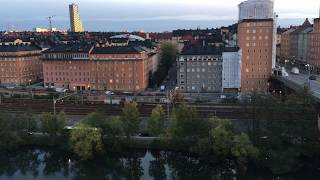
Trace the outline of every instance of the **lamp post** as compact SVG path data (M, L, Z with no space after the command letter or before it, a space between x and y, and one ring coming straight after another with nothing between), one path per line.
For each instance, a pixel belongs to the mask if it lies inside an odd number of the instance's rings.
M89 97L91 94L91 86L89 84L88 87Z
M31 96L33 100L33 94L31 85L31 81L33 80L29 79L28 82L31 95Z
M54 115L56 115L56 106L57 100L55 100L54 96L53 98L53 103Z
M306 64L308 65L304 65L307 67L308 71L308 78L307 76L308 80L308 86L310 91L311 87L311 83L310 79L311 71L310 64Z

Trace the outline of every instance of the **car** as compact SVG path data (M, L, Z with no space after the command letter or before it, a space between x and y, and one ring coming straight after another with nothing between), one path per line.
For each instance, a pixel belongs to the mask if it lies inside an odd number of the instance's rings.
M16 89L15 88L15 86L7 86L6 88L10 90Z
M291 73L296 75L300 74L300 72L298 68L297 67L293 67L291 71Z
M105 91L105 94L108 95L113 95L115 94L111 91Z
M309 80L317 80L316 76L315 75L311 75L309 78Z

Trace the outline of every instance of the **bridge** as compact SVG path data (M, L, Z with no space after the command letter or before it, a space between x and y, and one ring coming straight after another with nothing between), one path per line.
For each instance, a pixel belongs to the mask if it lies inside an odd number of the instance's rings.
M304 87L309 87L310 91L317 102L320 103L320 83L319 79L317 80L309 80L309 76L304 74L289 74L289 76L288 77L280 76L273 75L272 78L277 80L281 82L287 87L295 91L303 90Z

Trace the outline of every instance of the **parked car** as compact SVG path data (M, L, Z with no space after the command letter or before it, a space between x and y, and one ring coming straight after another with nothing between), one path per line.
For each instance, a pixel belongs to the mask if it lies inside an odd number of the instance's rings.
M297 74L295 75L300 74L300 72L298 68L297 67L293 67L291 71L292 74Z
M317 77L315 75L311 75L309 78L309 80L317 80Z
M115 94L111 91L105 91L105 94L108 95L113 95Z
M15 86L6 86L6 88L11 90L15 89Z

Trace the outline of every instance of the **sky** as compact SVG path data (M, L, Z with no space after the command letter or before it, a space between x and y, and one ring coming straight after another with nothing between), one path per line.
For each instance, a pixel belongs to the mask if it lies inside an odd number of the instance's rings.
M237 5L243 0L0 0L0 30L14 29L19 30L30 30L35 27L48 27L47 16L55 15L53 22L54 27L61 29L69 29L69 23L68 4L75 2L79 5L80 14L86 29L90 31L138 31L142 30L147 31L163 31L182 28L208 28L231 24L237 21L238 10ZM301 24L306 17L311 19L319 16L320 0L275 0L275 10L279 16L279 24L286 27L290 24Z

